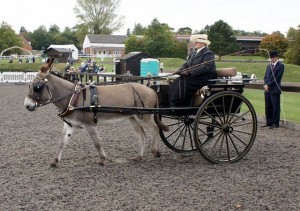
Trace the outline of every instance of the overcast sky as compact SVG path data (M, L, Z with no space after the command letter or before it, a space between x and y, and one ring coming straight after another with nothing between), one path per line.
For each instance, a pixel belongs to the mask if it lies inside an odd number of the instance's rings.
M133 29L135 24L139 23L147 27L155 17L162 23L166 23L177 30L178 28L189 27L194 31L203 29L207 25L211 25L218 20L222 20L226 22L233 28L250 32L257 31L261 31L269 34L275 31L279 31L285 34L290 27L297 28L300 23L300 12L299 0L246 0L211 0L207 1L195 0L121 0L121 4L118 10L119 14L125 17L125 23L124 27L113 34L126 34L127 28ZM50 25L57 24L62 31L66 26L71 28L78 22L72 9L76 3L76 0L53 0L49 1L33 0L9 0L2 3L0 9L0 21L8 23L18 33L22 25L28 30L32 32L42 25L48 29Z

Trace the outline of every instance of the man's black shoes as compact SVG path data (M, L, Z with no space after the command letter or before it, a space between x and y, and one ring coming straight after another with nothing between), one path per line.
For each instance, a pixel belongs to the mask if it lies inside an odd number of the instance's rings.
M278 128L280 126L278 126L274 124L268 128L271 129Z

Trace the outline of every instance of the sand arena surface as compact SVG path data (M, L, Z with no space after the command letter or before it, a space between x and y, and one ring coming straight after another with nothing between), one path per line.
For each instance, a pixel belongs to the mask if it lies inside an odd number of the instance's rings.
M22 106L28 90L28 85L0 84L1 117L0 126L1 130L0 137L0 182L1 186L0 199L1 210L290 210L300 210L300 131L295 131L281 127L273 130L259 128L257 138L250 152L239 162L232 164L213 165L200 156L198 152L188 155L182 155L172 151L160 141L159 147L162 154L161 158L154 158L150 152L150 140L146 144L144 161L138 163L131 161L137 151L137 142L130 125L126 121L116 125L99 127L99 133L102 139L104 149L108 156L108 160L105 166L100 166L96 163L98 156L92 141L84 129L79 129L75 131L73 136L64 151L62 159L57 168L50 168L49 163L57 152L58 142L61 136L63 122L57 115L53 105L48 105L33 112L28 111Z

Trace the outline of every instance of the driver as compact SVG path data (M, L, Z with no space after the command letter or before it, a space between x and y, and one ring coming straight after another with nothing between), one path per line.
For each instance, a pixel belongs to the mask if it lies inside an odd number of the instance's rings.
M175 79L171 85L169 90L170 102L170 107L183 106L190 106L191 102L190 102L193 95L197 90L206 85L208 85L208 80L217 78L216 71L215 58L213 52L208 49L207 47L210 43L206 34L197 34L191 36L190 41L195 43L195 50L188 56L188 60L180 67L176 73L181 76Z

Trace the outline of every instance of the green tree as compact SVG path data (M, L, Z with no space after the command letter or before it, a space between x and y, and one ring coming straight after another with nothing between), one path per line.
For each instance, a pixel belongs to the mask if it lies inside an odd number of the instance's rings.
M299 65L300 65L300 24L297 29L291 28L289 30L287 34L287 39L289 40L288 47L288 48L285 55L286 61L288 63Z
M80 46L83 47L80 45L82 45L87 34L89 34L89 30L87 25L85 24L79 24L75 26L76 30L75 31L76 35L76 36Z
M133 35L143 35L147 29L148 28L144 27L139 23L138 23L136 24L135 24L132 34Z
M185 35L189 34L190 36L192 33L192 29L188 27L183 27L185 28L179 28L177 32L177 34Z
M54 24L49 27L47 35L50 43L53 44L62 44L64 41L62 37L61 38L61 34L60 29L58 25Z
M187 44L185 41L181 41L177 40L170 30L170 27L166 24L162 24L155 18L147 28L146 28L143 36L132 35L125 41L126 53L134 51L141 51L155 57L179 58L186 58L187 52Z
M6 22L2 22L0 28L0 52L10 47L17 46L22 47L20 38L15 33L15 32L10 25L9 26ZM12 53L11 51L7 51L7 53Z
M208 37L211 42L211 43L209 47L213 52L219 56L220 59L222 56L236 52L239 48L236 38L234 35L234 31L233 31L232 27L225 22L221 20L219 20L209 27Z
M123 25L124 17L117 14L117 9L120 4L120 0L77 0L77 5L75 5L74 10L76 16L79 20L79 25L83 24L88 27L89 33L98 34L110 34L120 29Z
M126 38L125 45L126 53L135 52L141 51L142 52L146 52L145 48L144 39L140 37L138 37L135 35L131 35L127 40Z
M31 44L33 49L40 50L48 48L52 44L50 37L49 39L49 35L45 26L40 26L39 28L35 30L31 33L30 34Z
M147 53L153 56L158 57L169 57L172 53L171 48L173 39L173 36L169 29L168 25L164 24L162 24L155 18L148 27L148 28L145 32L145 48L147 51Z
M76 34L76 31L73 29L68 28L70 27L65 27L64 31L61 34L61 35L65 40L64 44L74 44L77 48L81 48L80 47Z
M288 45L288 41L284 36L284 35L279 32L275 32L270 35L266 35L262 40L260 44L260 48L263 49L267 49L268 51L275 50L279 51L281 55L282 56L283 56L287 49ZM269 56L265 53L267 52L263 52L262 54L267 57Z
M249 32L242 30L234 30L234 35L237 36L254 36L263 37L267 35L266 33L259 31Z

